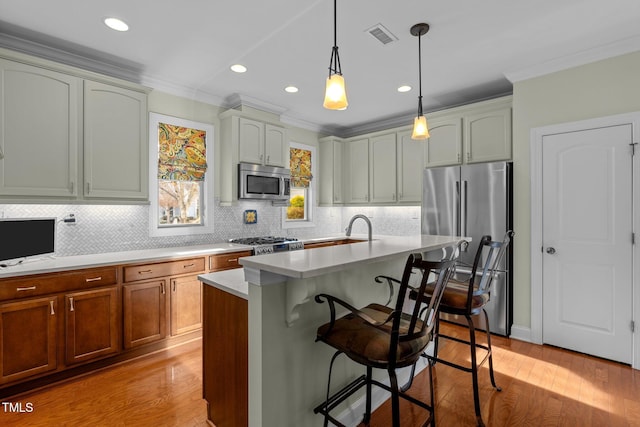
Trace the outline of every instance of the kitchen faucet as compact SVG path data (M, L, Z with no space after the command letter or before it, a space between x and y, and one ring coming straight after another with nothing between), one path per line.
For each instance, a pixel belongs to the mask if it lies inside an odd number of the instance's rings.
M350 220L348 225L346 229L345 228L346 235L348 238L351 234L352 226L354 221L359 218L363 219L367 223L368 229L368 240L372 242L372 225L368 217L364 215L360 214L355 214Z

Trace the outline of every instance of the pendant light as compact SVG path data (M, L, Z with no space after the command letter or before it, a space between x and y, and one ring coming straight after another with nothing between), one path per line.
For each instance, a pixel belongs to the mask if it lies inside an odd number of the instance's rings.
M429 25L425 23L420 23L411 27L410 31L412 35L417 36L418 38L419 62L419 86L418 109L418 114L414 121L413 133L411 138L415 140L423 140L429 138L429 133L426 119L423 114L422 97L422 87L421 82L422 78L421 67L421 36L425 34L429 31Z
M325 108L333 110L342 110L346 109L348 105L344 80L342 75L337 43L337 0L334 0L334 43L332 50L329 71L329 76L326 81L325 99L323 105Z

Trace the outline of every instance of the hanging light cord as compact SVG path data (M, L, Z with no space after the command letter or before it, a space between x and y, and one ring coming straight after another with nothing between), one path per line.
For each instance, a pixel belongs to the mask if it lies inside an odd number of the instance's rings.
M341 70L341 66L339 57L338 53L337 38L337 0L334 0L334 44L332 50L329 71L329 76L335 74L342 75Z
M421 66L421 40L422 32L420 32L418 36L419 54L419 87L418 108L418 116L423 116L422 95L422 84L421 79L422 81L421 75L422 77Z

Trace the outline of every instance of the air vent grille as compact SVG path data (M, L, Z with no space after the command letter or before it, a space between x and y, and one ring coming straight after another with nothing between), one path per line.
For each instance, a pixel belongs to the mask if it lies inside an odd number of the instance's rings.
M385 45L393 42L398 40L398 38L380 23L372 27L367 30L366 31L383 44Z

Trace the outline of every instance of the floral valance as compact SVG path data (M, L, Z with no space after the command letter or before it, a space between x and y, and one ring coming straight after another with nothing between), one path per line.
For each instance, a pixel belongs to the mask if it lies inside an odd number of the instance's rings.
M290 148L290 160L291 182L291 187L302 187L304 188L309 187L312 177L311 168L311 151L297 148Z
M158 166L158 179L167 180L190 181L203 181L207 170L206 155L206 131L167 124L165 123L159 123L158 128L159 159Z

